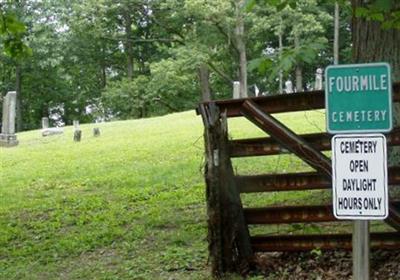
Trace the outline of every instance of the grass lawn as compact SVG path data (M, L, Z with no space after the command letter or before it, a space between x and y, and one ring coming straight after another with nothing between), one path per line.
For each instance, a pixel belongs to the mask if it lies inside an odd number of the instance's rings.
M92 125L80 125L83 132L82 143L72 142L72 127L65 127L65 134L43 138L38 130L18 134L19 147L0 150L0 279L209 279L209 269L207 263L206 219L204 195L203 166L203 129L201 118L191 111L147 119L105 123L100 125L101 137L97 138L92 137ZM241 174L306 170L308 166L291 156L277 156L233 160L236 171ZM328 199L329 194L312 191L300 193L261 194L243 196L244 205L262 205L284 203L301 203L312 197ZM323 110L279 115L280 119L298 132L325 131ZM242 118L228 121L232 138L263 136L262 132ZM252 231L273 232L290 228L253 228Z

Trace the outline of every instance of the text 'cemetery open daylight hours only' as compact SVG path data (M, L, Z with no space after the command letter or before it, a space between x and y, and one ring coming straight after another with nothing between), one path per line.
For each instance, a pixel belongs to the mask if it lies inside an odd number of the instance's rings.
M380 134L363 134L359 135L337 135L332 138L333 188L334 215L337 219L383 219L387 217L388 211L387 177L386 150L386 139L384 135Z

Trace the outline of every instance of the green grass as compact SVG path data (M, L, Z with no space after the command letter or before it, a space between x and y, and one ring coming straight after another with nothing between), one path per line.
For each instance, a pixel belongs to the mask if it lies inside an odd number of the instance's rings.
M83 133L82 142L76 144L72 140L72 127L66 127L63 135L42 138L38 130L18 134L20 146L1 150L0 189L0 279L209 279L207 260L206 222L203 174L203 127L200 118L190 111L156 118L106 123L100 125L102 135L98 139L91 136L92 125L81 125ZM306 170L307 166L291 156L269 157L234 160L235 170L241 174ZM285 203L298 203L313 197L321 198L321 193L310 192L250 195L243 196L244 204L249 206ZM324 130L324 116L322 111L279 115L280 119L299 132ZM243 119L232 119L229 123L232 138L263 136L263 133ZM254 230L273 232L276 228Z

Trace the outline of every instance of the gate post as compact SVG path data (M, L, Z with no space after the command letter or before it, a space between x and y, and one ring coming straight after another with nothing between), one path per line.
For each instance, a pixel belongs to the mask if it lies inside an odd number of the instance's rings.
M205 130L204 134L206 155L206 165L205 170L208 230L209 256L213 275L219 277L226 273L244 273L248 271L250 266L250 262L253 255L251 247L249 232L244 218L243 209L238 190L234 178L234 174L229 154L229 151L226 114L220 113L218 107L213 103L200 105L200 109L204 124Z

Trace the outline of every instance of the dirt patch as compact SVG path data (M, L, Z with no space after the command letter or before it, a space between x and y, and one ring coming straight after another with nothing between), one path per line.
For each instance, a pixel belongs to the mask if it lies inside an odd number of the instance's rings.
M300 253L269 253L257 254L256 261L258 267L258 271L257 275L264 275L266 279L293 280L309 280L313 279L334 280L346 280L351 279L352 271L352 263L351 252L343 251L339 251L321 252L317 251ZM371 279L378 280L395 280L400 279L400 252L396 251L373 251L371 257Z

